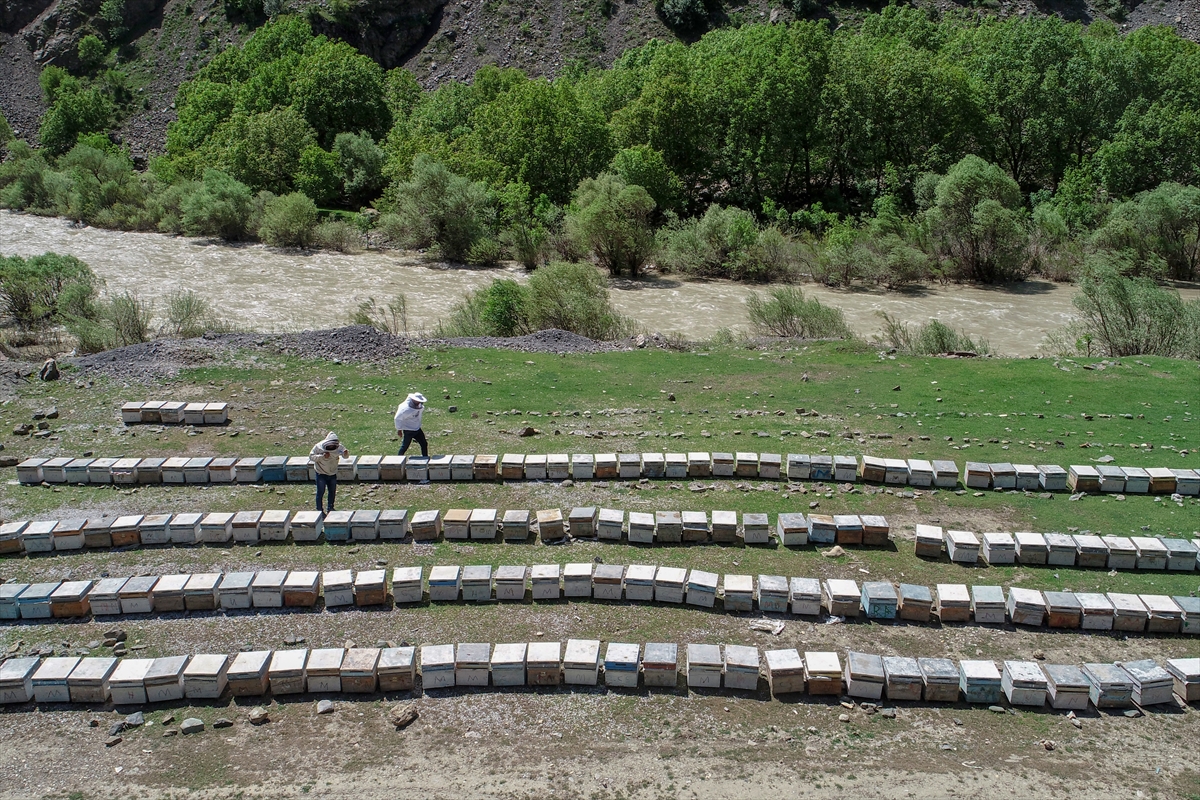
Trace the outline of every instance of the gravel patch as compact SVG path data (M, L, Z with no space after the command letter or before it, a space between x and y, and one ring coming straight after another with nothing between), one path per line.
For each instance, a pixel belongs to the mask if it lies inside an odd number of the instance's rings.
M462 337L418 340L421 345L501 349L532 353L589 353L608 352L624 349L620 344L596 341L574 333L558 329L549 329L518 337Z

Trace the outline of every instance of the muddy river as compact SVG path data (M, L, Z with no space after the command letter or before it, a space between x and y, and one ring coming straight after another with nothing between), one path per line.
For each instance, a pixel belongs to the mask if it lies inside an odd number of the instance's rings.
M229 245L205 240L74 227L62 220L0 212L0 254L30 256L50 251L78 256L105 280L109 293L130 290L162 307L162 298L181 288L190 288L213 303L220 315L240 327L269 332L331 327L344 324L361 301L372 297L382 304L399 293L406 295L410 331L431 330L467 292L502 276L526 280L521 269L475 269L425 263L413 254L374 251L356 255L278 251L259 245ZM805 292L843 310L851 328L866 338L880 330L879 310L915 324L935 318L974 337L985 337L999 353L1017 356L1034 354L1046 333L1071 319L1073 286L1034 281L1003 287L929 287L909 292L845 291L805 284ZM677 332L690 339L704 339L724 326L738 331L749 328L744 298L757 287L722 281L700 282L666 277L638 282L619 281L612 288L614 306L649 331ZM1200 296L1200 290L1185 290L1187 298Z

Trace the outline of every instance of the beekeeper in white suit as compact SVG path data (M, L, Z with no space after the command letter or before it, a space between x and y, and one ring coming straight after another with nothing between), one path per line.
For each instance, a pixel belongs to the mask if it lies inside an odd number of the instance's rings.
M408 395L406 399L398 406L394 419L397 434L401 439L399 454L403 456L414 440L420 445L422 456L428 458L428 444L422 429L422 417L426 399L424 395L417 391Z

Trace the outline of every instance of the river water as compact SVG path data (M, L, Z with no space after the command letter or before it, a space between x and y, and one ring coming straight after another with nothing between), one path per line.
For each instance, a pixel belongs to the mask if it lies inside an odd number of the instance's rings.
M78 256L105 280L110 294L130 290L162 307L162 298L187 287L213 303L219 315L241 327L267 332L334 327L346 323L359 302L372 297L382 304L402 292L407 298L409 331L431 330L469 290L485 286L497 277L527 278L520 268L476 269L426 263L413 253L371 251L353 255L322 251L308 253L275 250L261 245L232 245L208 240L73 227L64 220L0 212L0 254L30 256L50 251ZM843 310L851 329L867 338L881 329L878 311L918 324L935 318L974 337L986 338L997 353L1018 356L1034 354L1047 333L1071 320L1073 287L1038 280L1002 287L928 287L909 292L846 291L806 284L803 291ZM618 280L612 288L613 305L647 330L680 334L689 339L705 339L723 327L745 331L749 326L744 301L751 292L762 288L724 281L690 281L667 276L635 282ZM1200 290L1184 290L1186 300L1200 295Z

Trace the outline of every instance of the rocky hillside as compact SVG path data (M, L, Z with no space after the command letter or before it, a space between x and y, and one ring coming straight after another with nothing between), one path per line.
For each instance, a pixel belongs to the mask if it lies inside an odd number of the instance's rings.
M267 6L304 11L319 31L346 40L388 68L402 66L411 70L425 87L470 76L484 64L519 67L532 74L552 76L571 63L609 64L628 48L654 38L676 38L657 15L652 0L354 0L293 1L267 0ZM109 61L127 72L141 105L124 123L121 134L136 155L145 157L161 150L177 86L221 48L250 34L255 22L227 14L226 0L0 0L0 108L19 136L33 142L44 106L36 75L46 63L77 69L79 40L90 32L120 45ZM1097 0L986 0L978 5L1000 15L1059 13L1066 18L1086 22L1116 12L1126 30L1149 24L1168 24L1190 39L1200 39L1200 11L1193 0ZM712 14L713 25L762 21L787 22L794 13L774 0L749 0L741 5L727 4ZM817 13L837 24L852 23L873 6L824 2ZM962 7L950 0L916 0L946 10Z

